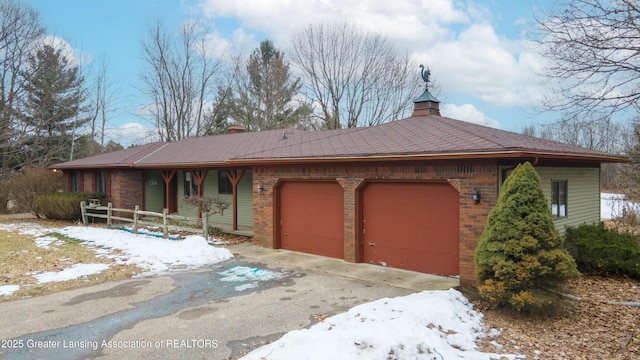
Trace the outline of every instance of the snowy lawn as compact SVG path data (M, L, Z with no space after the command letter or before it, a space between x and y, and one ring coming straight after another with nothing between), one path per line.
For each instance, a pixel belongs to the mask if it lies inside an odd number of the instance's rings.
M182 240L166 240L150 234L144 235L136 235L126 231L93 227L77 227L53 228L34 223L16 223L12 224L0 224L0 230L3 230L33 237L34 246L44 252L58 263L55 271L30 271L25 274L34 279L38 285L73 280L100 273L115 265L135 265L144 271L137 276L142 276L166 273L174 271L197 268L227 260L233 257L229 250L210 246L202 236L189 236ZM65 241L49 234L56 233L79 241L84 246L95 251L101 257L111 259L105 263L95 262L81 263L74 263L72 259L57 255L65 245ZM9 296L20 290L20 284L14 283L0 286L0 296ZM14 258L24 259L31 254L35 265L42 257L29 250L21 250L16 252L25 256L17 257L14 251Z
M149 275L166 273L174 270L193 269L231 259L233 255L228 249L214 247L208 244L202 236L192 235L180 240L169 240L146 234L135 234L121 230L116 230L94 227L67 227L57 231L66 236L84 241L89 246L95 247L98 252L115 259L119 262L133 263L147 271L141 275ZM122 251L119 255L112 255L113 248Z
M640 204L639 204L626 200L626 195L622 194L608 193L601 193L601 219L607 219L605 220L614 219L622 216L628 211L632 211L636 213L640 213Z

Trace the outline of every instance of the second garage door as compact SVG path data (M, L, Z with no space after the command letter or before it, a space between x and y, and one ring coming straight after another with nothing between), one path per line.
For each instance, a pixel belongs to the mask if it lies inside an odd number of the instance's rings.
M344 259L344 190L337 182L286 182L281 185L279 193L279 227L280 247L285 249Z
M459 275L459 193L447 183L369 183L363 190L363 215L362 219L363 239L363 261L386 266L429 273L448 275Z

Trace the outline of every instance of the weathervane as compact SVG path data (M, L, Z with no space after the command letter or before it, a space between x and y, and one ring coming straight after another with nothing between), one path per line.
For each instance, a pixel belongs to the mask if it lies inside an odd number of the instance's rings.
M430 82L429 78L430 74L430 69L427 67L425 72L425 68L423 64L420 64L421 72L421 76L423 80L425 83L425 91L428 91L429 82Z

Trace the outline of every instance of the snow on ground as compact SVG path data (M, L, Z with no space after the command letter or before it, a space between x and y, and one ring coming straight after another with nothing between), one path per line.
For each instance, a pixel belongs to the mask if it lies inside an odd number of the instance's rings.
M0 286L0 296L9 296L20 289L21 288L17 285L2 285L4 286Z
M640 204L625 200L627 196L623 194L607 193L601 193L601 219L611 219L623 216L625 212L630 210L640 214Z
M22 234L35 236L34 243L39 247L51 250L56 249L50 245L59 245L63 243L60 239L46 234L56 232L83 241L86 245L94 249L100 255L112 258L119 264L135 264L146 271L139 275L159 274L179 270L198 268L223 261L234 257L229 250L208 245L204 237L193 235L181 240L168 240L159 238L153 234L146 235L142 234L136 235L126 231L92 227L82 227L50 228L34 223L19 223L15 224L0 224L0 230L15 232ZM56 272L39 272L29 273L41 283L72 280L83 276L96 274L108 268L108 264L75 264ZM5 285L0 287L0 296L8 296L19 290L19 285ZM114 250L119 250L119 254L114 254Z
M174 270L193 269L227 260L233 257L232 253L227 249L210 246L202 236L192 235L180 240L171 240L143 234L133 234L125 231L92 227L67 227L58 231L58 232L69 237L82 240L87 244L92 246L110 249L119 249L122 253L118 255L106 255L114 258L118 261L136 265L146 270L144 275L165 273Z
M46 249L52 249L50 246L51 244L56 245L61 245L65 243L61 240L55 237L51 236L42 236L44 237L39 237L34 240L37 247L38 247Z
M38 283L58 282L72 280L87 275L97 274L106 269L110 266L108 264L96 263L92 263L90 264L75 264L68 268L63 269L62 271L54 272L33 273L32 276L38 280Z
M447 291L426 291L402 297L386 298L354 307L347 312L326 319L310 328L290 332L278 340L255 350L242 358L243 360L260 359L411 359L457 359L486 360L504 357L508 359L518 359L523 358L513 354L499 354L484 353L477 350L476 341L485 336L481 313L475 312L466 298L458 291L451 289Z
M235 287L235 291L241 291L252 288L258 287L258 281L266 281L279 279L285 276L285 274L280 272L275 272L270 270L257 268L252 268L244 266L237 266L219 273L224 277L220 278L221 281L243 282L247 283Z

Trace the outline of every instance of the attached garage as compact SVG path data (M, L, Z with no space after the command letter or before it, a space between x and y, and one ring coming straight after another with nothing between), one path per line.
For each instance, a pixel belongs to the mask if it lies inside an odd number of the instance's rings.
M371 182L362 189L362 258L364 262L422 272L446 275L459 275L459 192L448 183L410 182Z
M296 251L344 259L344 190L337 182L327 182L305 181L300 182L290 181L281 184L279 188L279 195L277 231L281 248Z

